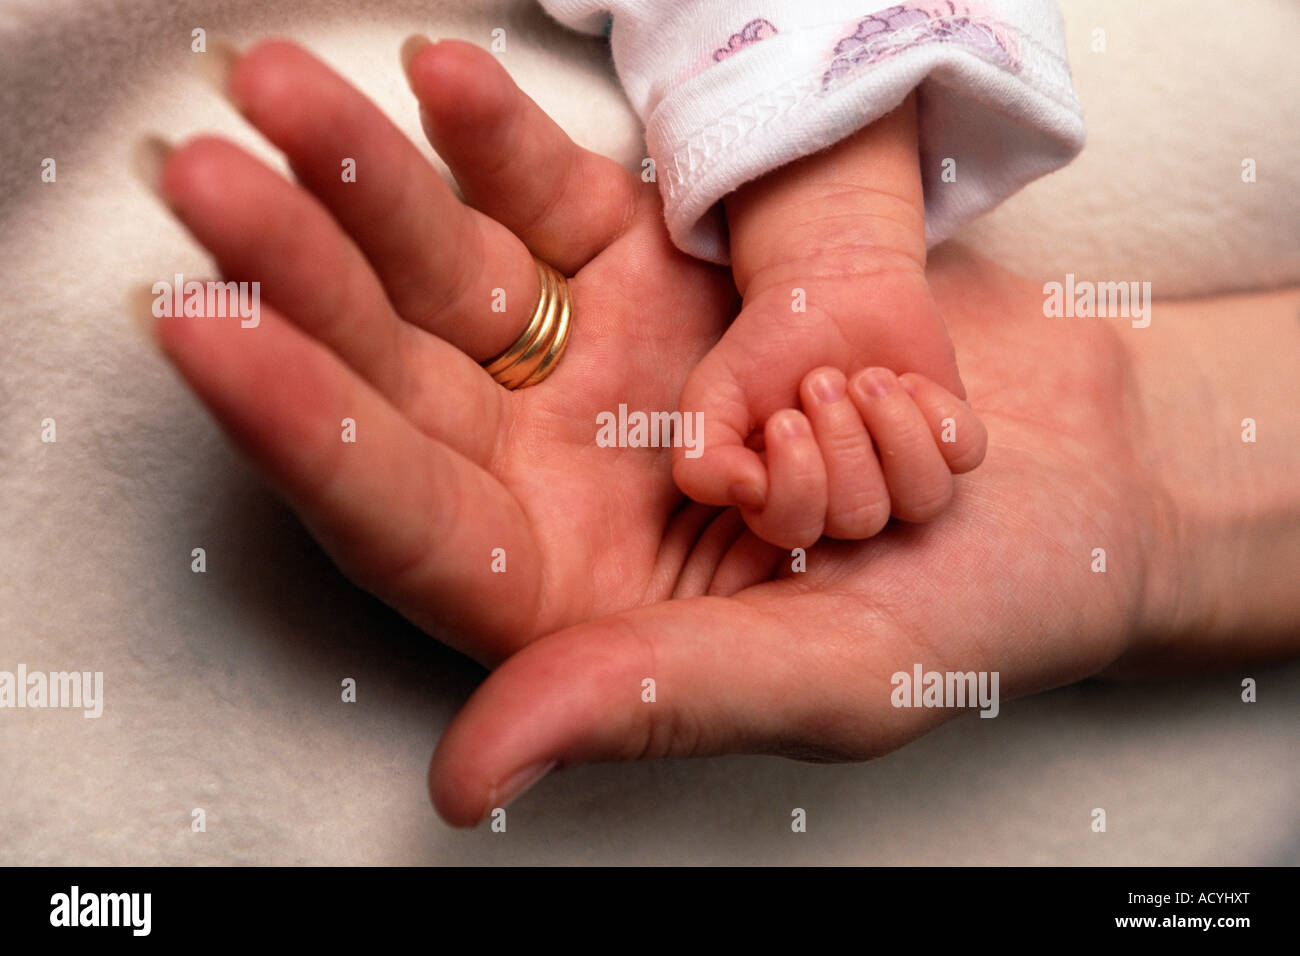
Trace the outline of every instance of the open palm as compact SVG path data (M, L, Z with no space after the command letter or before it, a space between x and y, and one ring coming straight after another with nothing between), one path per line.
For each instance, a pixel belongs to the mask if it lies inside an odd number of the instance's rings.
M681 255L666 238L656 191L609 160L578 148L516 88L492 56L467 44L413 45L407 67L430 133L465 194L496 219L462 204L410 142L361 94L296 45L272 40L232 62L228 91L244 115L287 155L302 187L291 184L230 143L205 136L171 152L160 173L165 200L216 257L227 280L259 281L265 309L256 329L208 319L165 318L158 335L169 356L347 573L420 625L482 661L495 663L538 635L605 613L666 598L673 592L688 550L717 509L683 508L665 456L652 449L595 447L600 411L676 409L681 380L734 316L737 298L729 273ZM538 294L532 252L570 275L577 317L569 348L555 373L540 385L508 393L478 366L522 332ZM356 422L356 443L341 441L342 420ZM355 162L355 182L342 178L340 156Z

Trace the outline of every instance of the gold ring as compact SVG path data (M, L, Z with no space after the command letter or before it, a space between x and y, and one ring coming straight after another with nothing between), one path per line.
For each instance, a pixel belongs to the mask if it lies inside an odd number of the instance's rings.
M535 258L539 287L539 297L531 317L520 337L505 351L481 364L494 380L506 388L513 390L538 384L552 372L566 349L572 322L572 297L566 278L553 267Z

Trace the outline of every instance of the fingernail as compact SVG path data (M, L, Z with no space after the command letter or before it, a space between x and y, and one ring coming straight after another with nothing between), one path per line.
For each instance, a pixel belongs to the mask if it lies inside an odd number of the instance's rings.
M238 110L243 110L234 94L229 81L233 69L241 54L235 46L223 40L209 41L207 52L198 55L197 68L204 80L220 95L231 103Z
M842 376L832 371L825 371L811 381L811 390L816 397L826 403L833 403L842 399L845 393L844 380Z
M872 397L881 397L889 394L897 384L897 380L893 373L883 368L869 368L858 377L859 390Z
M794 440L806 438L812 434L808 421L803 415L791 410L780 414L776 424L777 431L785 437Z
M742 481L734 483L729 487L729 495L733 503L737 506L754 510L761 510L765 504L764 496L759 489L751 483Z
M428 37L420 34L413 34L403 42L400 53L403 69L410 85L414 86L411 70L411 64L418 53L433 42Z
M152 344L157 344L156 332L158 319L154 316L153 307L155 296L150 285L140 285L131 289L128 295L127 309L128 317L132 320L132 324L143 332Z
M167 201L163 193L161 183L163 167L174 148L164 139L156 135L150 135L139 141L134 148L132 154L132 162L135 173L142 183L163 202Z
M557 764L557 760L531 765L515 773L502 784L494 786L490 789L487 816L494 810L508 805L519 797L551 771Z
M913 382L909 379L905 377L899 377L898 382L909 395L915 397L915 388Z

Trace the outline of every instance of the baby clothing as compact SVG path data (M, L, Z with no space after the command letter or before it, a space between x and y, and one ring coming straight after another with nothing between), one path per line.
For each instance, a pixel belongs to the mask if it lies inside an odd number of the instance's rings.
M685 252L715 263L728 263L728 241L720 200L746 181L839 141L889 112L916 88L928 244L934 245L1035 179L1067 164L1084 146L1082 110L1071 85L1061 18L1053 0L926 0L891 5L868 0L540 0L552 15L575 30L609 35L615 66L631 103L643 122L672 240Z

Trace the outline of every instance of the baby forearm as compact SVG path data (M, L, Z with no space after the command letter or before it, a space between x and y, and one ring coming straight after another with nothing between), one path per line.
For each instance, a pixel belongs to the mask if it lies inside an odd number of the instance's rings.
M738 288L745 294L755 276L772 276L773 271L816 260L819 269L835 269L837 254L850 255L870 249L913 259L923 266L925 259L924 202L918 152L916 103L913 93L895 110L832 147L779 168L741 187L725 199L730 235L732 262ZM846 273L856 264L846 262Z

